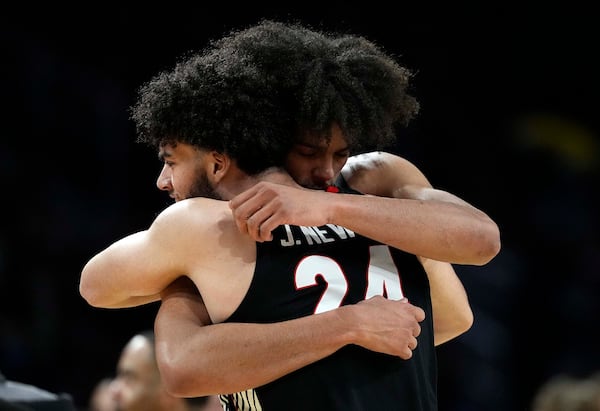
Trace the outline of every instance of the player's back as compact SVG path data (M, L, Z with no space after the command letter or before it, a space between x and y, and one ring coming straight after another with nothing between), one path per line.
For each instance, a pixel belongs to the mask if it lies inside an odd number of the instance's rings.
M248 409L284 410L436 410L436 365L431 318L431 305L427 277L416 257L370 240L340 226L301 227L285 225L275 229L273 241L257 244L257 256L255 272L249 290L238 308L227 321L268 323L282 321L334 309L342 305L355 303L375 295L382 295L392 299L408 297L411 302L425 310L427 320L423 324L418 346L410 360L403 360L398 357L373 352L357 346L347 346L330 356L256 389L255 394L261 406ZM230 400L234 402L242 400L233 396Z

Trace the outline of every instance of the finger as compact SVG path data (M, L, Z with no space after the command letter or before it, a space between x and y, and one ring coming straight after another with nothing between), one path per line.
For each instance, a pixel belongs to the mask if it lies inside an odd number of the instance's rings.
M413 329L413 336L417 337L418 336L420 335L421 331L422 330L420 325L417 323L415 327Z
M409 348L407 347L403 349L399 355L399 357L405 360L412 358L413 354L412 350Z
M251 189L239 194L231 200L229 202L229 208L234 212L234 217L244 223L258 210L262 208L264 204L268 202L268 198L263 198L260 193L256 193Z
M416 307L415 305L416 310L415 315L416 319L420 322L424 320L425 318L425 314L424 310L419 307Z
M248 234L256 241L262 242L264 240L261 236L262 227L266 219L268 219L271 213L268 206L264 206L266 207L261 207L251 212L249 218L247 218L246 222Z
M253 212L250 218L246 221L249 234L257 241L272 241L272 231L280 225L286 223L283 218L285 214L281 212L280 207L277 201L269 201L265 198L263 202L260 203L261 207Z
M246 220L247 233L253 240L258 242L262 242L261 238L260 237L260 222L258 223L255 221L259 221L258 217L254 214Z
M262 206L261 200L253 197L244 202L239 204L234 208L232 208L233 216L236 224L241 232L248 234L256 240L258 240L257 231L264 217L257 213L261 210Z
M234 216L242 221L246 221L253 217L257 212L263 208L264 203L258 199L252 198L247 201L243 204L238 205L238 207L233 210Z
M241 233L247 234L248 232L247 221L248 217L237 210L232 212L233 218L236 225Z
M261 241L261 242L270 241L273 239L272 231L267 229L264 229L262 224L260 228L259 226L259 234Z
M238 194L229 201L229 205L231 209L236 209L248 201L248 200L256 195L256 186L254 186Z
M286 223L279 217L279 213L275 212L273 213L269 213L268 210L265 210L265 216L267 216L264 221L260 225L259 229L261 241L271 241L273 238L272 232L279 226Z
M251 236L257 241L272 241L272 231L282 223L277 216L277 212L274 206L270 202L254 213L247 221L248 231Z

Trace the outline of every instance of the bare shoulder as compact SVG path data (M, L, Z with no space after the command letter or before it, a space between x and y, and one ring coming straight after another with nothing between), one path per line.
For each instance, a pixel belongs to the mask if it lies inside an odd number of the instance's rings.
M209 231L213 231L215 227L220 221L227 220L233 220L227 201L223 201L206 198L190 198L175 203L164 209L156 218L152 226L154 229L178 233L183 236L190 232L195 235L200 232Z
M342 170L342 174L351 187L366 194L389 197L394 196L394 192L400 188L406 186L430 186L429 182L422 172L410 161L402 157L391 153L380 151L375 151L350 157Z
M159 215L160 216L178 217L184 214L200 212L207 214L219 213L223 210L228 209L228 203L225 201L201 197L196 197L194 198L184 199L173 204L164 209Z
M347 162L342 171L345 177L349 177L363 173L382 173L389 169L398 170L408 173L418 171L418 168L408 160L395 154L381 151L374 151L349 157Z

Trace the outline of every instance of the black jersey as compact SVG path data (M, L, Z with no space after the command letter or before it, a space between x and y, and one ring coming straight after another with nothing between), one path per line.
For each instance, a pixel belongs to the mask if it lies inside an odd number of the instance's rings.
M273 241L257 243L257 258L254 276L245 298L227 322L273 323L334 309L342 305L355 303L378 294L391 299L408 298L411 303L422 308L426 315L413 357L409 360L370 351L354 345L344 347L328 357L304 367L277 380L244 393L229 396L229 402L235 405L230 409L303 411L328 410L382 410L430 411L437 410L437 396L436 392L437 370L433 336L432 313L428 278L416 257L359 235L345 228L332 224L318 227L280 226L273 233Z

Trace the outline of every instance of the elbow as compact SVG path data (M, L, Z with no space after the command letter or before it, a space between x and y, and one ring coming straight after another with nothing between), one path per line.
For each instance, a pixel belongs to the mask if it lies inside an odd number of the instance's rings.
M185 386L186 380L182 375L181 371L173 362L162 360L164 361L159 360L160 356L157 356L158 364L164 388L171 395L177 397L183 397L190 396L187 391Z
M454 326L451 332L449 332L443 342L454 339L455 338L466 333L466 332L470 330L474 323L474 319L472 311L468 309L468 312L462 313L462 315L456 318L455 320Z
M477 253L473 262L474 265L482 266L490 262L501 250L501 246L500 233L498 227L495 223L491 222L486 228L478 233L479 234L474 237L477 238L477 243L476 247Z
M105 278L96 273L90 268L86 267L82 272L79 285L79 292L82 297L90 306L98 308L110 308L114 307L115 300L114 296L110 294L106 288L108 283Z
M453 317L451 321L444 321L447 323L442 326L436 326L434 329L434 342L436 347L455 338L467 332L473 326L474 318L472 310L469 308L462 311Z
M156 342L156 355L157 363L165 390L171 395L178 397L196 397L214 394L206 382L210 380L209 376L203 374L204 367L195 360L194 363L193 372L190 368L190 361L175 350L169 350L168 344Z
M79 293L87 303L91 306L96 307L100 307L99 294L97 290L96 282L94 281L95 277L95 270L93 269L93 265L90 260L83 268L81 272L79 286Z
M473 325L474 321L474 317L472 309L468 306L457 312L453 319L452 324L451 338L457 337L465 333L470 330Z
M492 223L488 230L487 238L488 238L486 250L486 254L487 258L485 263L487 263L493 259L497 255L498 255L501 249L501 243L500 232L498 226L494 223Z
M457 336L465 333L470 330L473 325L474 321L474 316L472 311L470 308L467 310L463 310L463 311L458 319L456 328L457 332Z
M86 274L82 274L79 285L79 292L82 297L90 306L97 307L102 307L100 296L93 284L90 280Z

